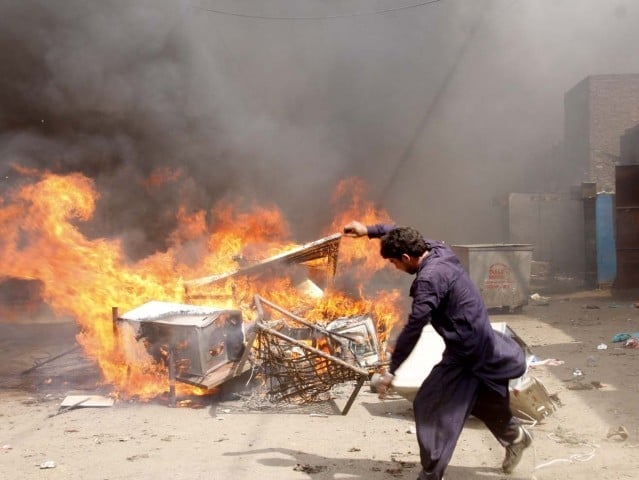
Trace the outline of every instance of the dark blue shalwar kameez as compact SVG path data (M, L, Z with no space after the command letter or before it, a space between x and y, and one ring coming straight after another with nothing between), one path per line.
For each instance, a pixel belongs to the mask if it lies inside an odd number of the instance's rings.
M424 327L430 323L446 344L441 361L432 370L421 386L413 402L417 434L423 470L418 478L425 480L441 480L451 458L465 422L471 414L482 420L504 447L514 442L519 434L518 420L512 416L509 401L508 381L524 374L526 366L523 350L513 339L494 330L491 326L485 305L477 288L470 279L450 247L443 243L426 239L430 253L422 260L411 287L412 307L407 322L398 337L391 359L390 372L393 373L408 356L417 342ZM378 238L392 229L393 225L374 225L368 227L368 237Z

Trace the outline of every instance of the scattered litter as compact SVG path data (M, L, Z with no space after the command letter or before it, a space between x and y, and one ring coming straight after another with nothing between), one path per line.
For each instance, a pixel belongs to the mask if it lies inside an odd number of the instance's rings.
M361 449L356 447L353 447L348 450L350 452L357 452L361 451Z
M127 461L136 461L134 460L149 458L149 454L140 454L138 455L134 455L127 457L126 458Z
M40 464L39 467L41 469L49 469L54 468L56 467L56 463L52 460L46 460L46 461Z
M598 351L599 350L606 350L608 348L607 344L603 343L602 343L597 346Z
M552 433L548 434L548 437L558 443L565 443L579 446L586 447L590 450L585 453L576 453L571 455L566 458L560 458L554 459L539 465L535 466L535 470L547 467L559 463L569 463L584 462L592 460L595 456L596 450L600 446L589 442L581 440L575 433L564 430L559 427Z
M403 468L414 468L419 461L419 455L409 452L405 455L403 454L395 453L391 454L391 462L398 464Z
M614 427L610 428L606 436L606 438L610 439L610 438L618 436L622 440L626 440L629 436L629 434L626 428L622 426L618 426L620 427Z
M57 412L48 415L49 418L53 417L71 410L82 407L111 407L114 403L114 399L102 396L103 395L81 394L75 393L73 394L68 394L61 403Z
M48 418L50 418L66 412L71 410L77 408L86 401L89 399L87 397L76 402L64 407L59 407L58 411L54 413L48 415Z
M548 434L548 437L557 443L566 444L577 445L582 444L587 442L575 432L572 430L561 426L557 426L552 433Z
M591 390L595 387L591 383L578 380L575 381L571 380L567 387L568 390Z
M114 399L100 395L87 394L83 394L79 392L68 393L60 405L61 408L68 407L110 407L114 405Z
M327 414L313 413L309 414L310 417L318 417L327 418L328 416Z
M540 422L547 416L556 410L558 404L554 396L549 393L539 379L532 375L529 375L513 384L510 389L510 404L513 415L523 421L535 423Z
M550 301L550 297L548 297L542 296L537 293L535 293L529 296L530 304L538 306L545 306L549 305Z
M393 476L403 476L403 470L401 467L397 467L395 468L388 468L385 470L385 474L386 473Z
M540 360L533 356L529 362L529 366L534 367L544 365L552 366L556 366L563 365L564 361L552 358L541 360Z
M416 433L416 429L415 426L411 426L407 429L406 433L410 434L414 434Z
M296 466L292 469L295 471L299 471L310 474L319 473L327 470L327 466L318 465L314 466L307 464L296 464Z
M619 333L613 336L612 338L612 342L615 343L622 342L634 337L635 338L639 337L639 332L635 333L631 333L633 334L627 333Z
M639 338L633 337L631 338L629 338L625 343L625 347L630 348L635 348L635 349L639 348Z
M7 452L13 448L10 444L6 444L2 446L2 450L6 452Z
M576 378L565 380L566 384L566 388L569 390L592 390L593 388L602 389L607 387L608 385L601 382L597 380L590 381L586 381L582 378Z
M584 374L582 370L578 368L575 368L572 373L573 375L573 377L582 377Z

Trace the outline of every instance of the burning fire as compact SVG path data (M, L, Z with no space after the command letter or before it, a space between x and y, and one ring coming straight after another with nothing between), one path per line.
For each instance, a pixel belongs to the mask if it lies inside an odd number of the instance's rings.
M152 300L185 303L184 280L235 271L242 262L254 263L295 246L285 219L277 208L260 205L240 206L240 202L224 201L208 212L202 210L191 212L181 207L175 214L179 224L168 240L170 247L133 263L128 260L118 239L88 238L77 225L92 219L99 196L91 179L77 173L65 175L21 170L33 181L18 186L0 197L0 277L41 280L43 298L58 315L71 315L82 327L77 339L86 355L98 362L105 384L111 385L119 396L150 399L168 391L167 367L155 362L134 339L114 335L112 306L124 312ZM341 239L336 280L345 274L356 288L341 289L337 280L333 286L328 286L320 300L303 296L288 277L262 278L237 278L209 286L205 299L189 298L189 302L242 310L246 320L254 316L251 306L253 295L257 293L291 311L303 311L303 317L313 321L323 321L371 312L377 322L379 340L383 345L393 324L399 317L398 291L366 292L362 285L385 264L368 241ZM367 224L389 220L388 215L372 206L364 197L364 183L350 178L336 188L334 203L340 213L326 230L327 234L339 232L344 224L355 218ZM181 173L162 170L153 175L144 186L150 188L181 177ZM191 386L178 384L180 393L203 393ZM132 350L138 360L131 361Z

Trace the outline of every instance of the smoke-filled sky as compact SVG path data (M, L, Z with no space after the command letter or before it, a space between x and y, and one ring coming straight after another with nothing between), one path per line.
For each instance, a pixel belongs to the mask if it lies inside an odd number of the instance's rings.
M329 222L328 198L339 180L354 174L370 184L370 197L401 223L415 225L430 236L458 243L502 241L501 214L493 199L510 192L530 191L536 160L563 138L563 94L588 75L639 72L639 3L628 0L446 0L399 10L422 2L391 0L196 0L117 0L87 1L0 0L0 192L11 186L18 176L9 165L43 168L56 172L80 171L96 179L101 196L93 234L125 236L132 255L142 255L162 246L178 203L205 210L231 193L281 206L300 241L313 240ZM153 171L180 168L180 178L159 191L143 187Z

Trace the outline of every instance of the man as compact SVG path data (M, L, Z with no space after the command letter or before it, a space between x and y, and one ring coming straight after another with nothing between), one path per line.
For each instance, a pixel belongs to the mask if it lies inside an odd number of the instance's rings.
M381 397L391 387L394 372L409 355L417 342L424 327L430 323L444 341L445 347L441 361L434 367L417 392L413 404L422 468L418 480L442 480L465 422L471 414L482 420L497 439L507 450L502 466L504 472L511 473L520 461L524 449L531 445L532 437L512 414L509 402L508 380L522 376L526 368L524 352L514 340L492 329L485 305L478 290L451 249L443 243L426 239L414 228L380 224L368 226L354 220L343 228L345 236L381 238L380 254L398 269L415 277L410 289L412 300L411 312L397 339L391 358L389 372L383 375L377 387Z

